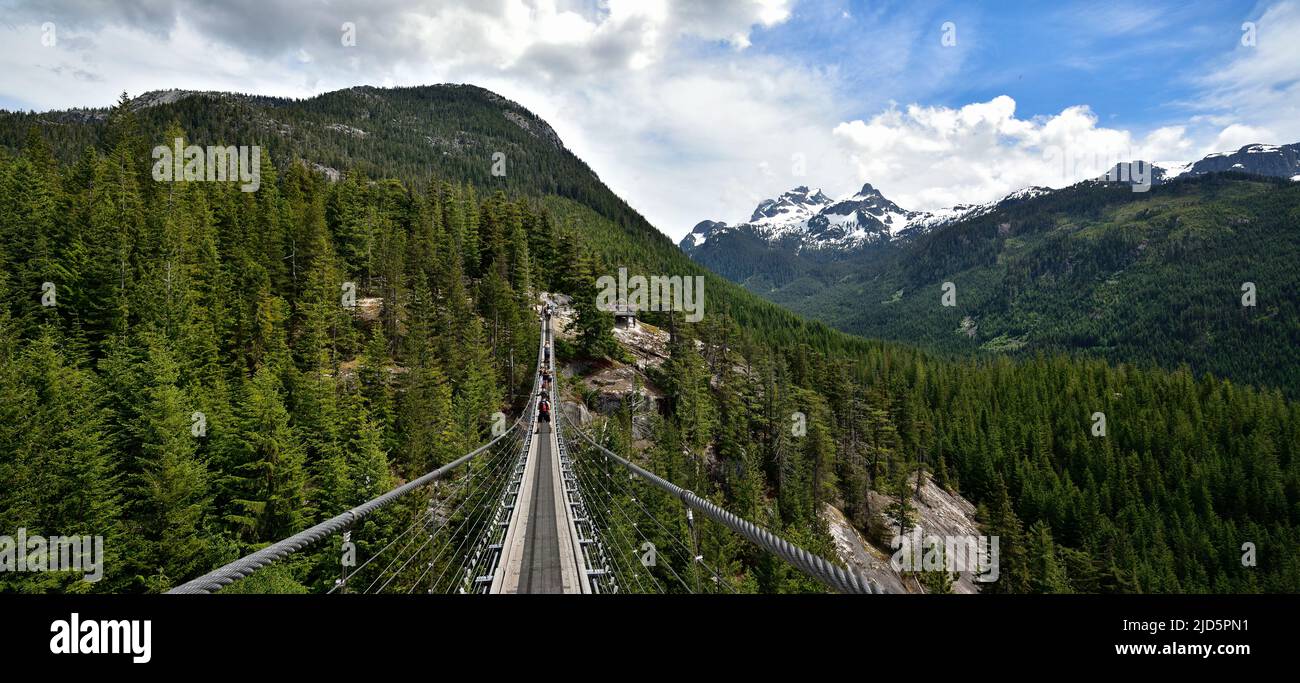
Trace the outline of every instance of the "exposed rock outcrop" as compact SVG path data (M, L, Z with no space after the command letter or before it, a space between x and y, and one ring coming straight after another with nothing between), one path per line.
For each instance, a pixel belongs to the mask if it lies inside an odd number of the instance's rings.
M821 512L835 540L838 556L841 561L876 582L886 591L919 593L924 591L914 574L896 570L890 561L895 552L893 548L875 546L855 528L840 510L827 503ZM944 490L927 477L918 494L912 498L916 531L909 529L909 535L978 539L981 532L975 518L975 506L960 495ZM887 531L890 542L897 534L897 521L884 514L894 498L870 490L868 500L874 518L868 524ZM972 594L980 592L980 583L975 581L973 571L958 571L952 587L952 593Z

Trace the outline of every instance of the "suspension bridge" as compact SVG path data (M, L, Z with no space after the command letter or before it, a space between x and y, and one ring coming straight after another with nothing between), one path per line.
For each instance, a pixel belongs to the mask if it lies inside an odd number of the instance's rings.
M560 410L558 379L551 356L552 328L549 311L544 315L532 393L523 413L510 426L500 426L491 441L441 467L347 511L172 589L175 594L213 594L274 564L313 561L305 551L334 538L339 553L314 555L334 558L339 574L325 593L468 593L501 594L730 593L742 590L717 548L701 547L702 525L717 525L781 559L830 590L845 593L879 593L879 586L862 576L790 542L765 527L738 516L611 451Z

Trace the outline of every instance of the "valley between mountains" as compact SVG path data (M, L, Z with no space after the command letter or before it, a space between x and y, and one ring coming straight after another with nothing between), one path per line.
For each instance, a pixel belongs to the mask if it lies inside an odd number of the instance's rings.
M1023 356L1041 352L1076 352L1109 360L1214 374L1295 394L1300 389L1297 297L1300 281L1294 266L1300 258L1300 144L1280 146L1254 145L1177 166L1144 165L1146 187L1110 179L1138 177L1119 166L1106 176L1059 189L1028 187L991 203L932 212L909 211L894 204L870 184L841 201L801 186L760 204L748 221L734 225L704 220L679 245L691 258L768 299L853 334L917 344L938 352ZM956 306L941 305L946 282L954 286ZM1268 293L1243 306L1245 290Z
M612 191L535 113L476 86L354 87L302 99L188 91L124 95L116 106L0 115L0 529L105 535L105 577L91 586L63 573L0 574L0 592L161 592L335 515L444 464L491 438L494 414L518 415L532 393L541 294L567 298L555 346L562 403L609 449L810 551L868 571L885 560L897 532L980 534L1001 539L999 580L979 587L985 593L1250 593L1300 590L1300 314L1300 182L1232 168L1246 151L1197 163L1228 167L1168 176L1144 192L1102 181L1015 195L992 205L920 214L891 203L871 184L840 200L803 187L759 205L743 226L704 225L681 249ZM671 311L644 311L632 336L596 304L598 278L627 272L704 277L704 316L694 323ZM698 542L717 572L716 591L814 593L825 587L718 525L703 525ZM179 137L199 145L260 145L260 189L243 193L233 182L154 182L150 149ZM232 592L327 592L339 576L337 548L314 547L229 587ZM355 533L362 553L373 553L426 509L415 499L368 519ZM967 592L971 585L942 571L881 571L878 579L914 592ZM695 542L678 506L652 536L661 549ZM389 580L398 592L421 588L421 570L443 571L433 549ZM341 283L354 285L357 310L339 306ZM1294 165L1294 145L1259 155ZM193 412L207 416L204 438L190 438ZM45 282L57 284L58 306L41 305ZM1256 284L1258 305L1241 306L1245 281ZM1244 543L1260 548L1258 565L1242 565ZM955 306L941 306L944 282L955 284ZM509 159L505 176L492 173L494 152ZM669 561L649 570L670 585Z

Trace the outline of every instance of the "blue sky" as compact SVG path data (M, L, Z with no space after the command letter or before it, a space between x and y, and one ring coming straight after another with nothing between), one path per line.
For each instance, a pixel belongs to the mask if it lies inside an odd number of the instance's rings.
M890 100L956 106L1005 94L1015 99L1021 116L1050 115L1085 101L1107 121L1149 128L1183 120L1187 114L1177 103L1195 97L1194 79L1201 71L1239 48L1242 21L1257 18L1254 2L1094 2L1065 4L1052 2L901 2L873 3L857 1L796 4L790 20L751 35L753 50L839 71L842 81L838 90L854 116L869 116ZM944 22L953 22L958 39L955 48L942 47L939 40ZM895 58L880 64L881 51L866 43L878 40L898 42L901 47L883 52ZM882 78L889 80L889 89L878 88Z
M928 209L991 200L1030 184L1059 187L1095 175L1119 160L1186 161L1253 142L1300 142L1300 0L1188 2L879 2L818 0L228 0L124 0L108 5L88 0L18 1L0 26L0 108L41 109L110 105L123 90L133 95L157 89L223 90L300 97L361 84L381 86L460 82L491 88L535 111L618 193L675 240L701 219L743 220L760 200L801 184L844 197L868 181L905 208ZM1243 46L1243 21L1256 24L1256 44ZM339 41L344 24L355 25L355 45ZM942 43L949 21L956 45Z

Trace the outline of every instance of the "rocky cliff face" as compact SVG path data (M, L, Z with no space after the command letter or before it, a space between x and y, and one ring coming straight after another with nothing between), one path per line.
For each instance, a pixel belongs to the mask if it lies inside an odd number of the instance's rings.
M591 421L590 410L603 414L612 414L626 405L629 398L635 402L638 412L648 414L656 411L665 393L646 375L646 369L660 366L667 358L668 333L646 323L639 323L633 328L616 327L613 331L615 338L632 359L632 364L610 359L588 363L571 363L561 369L567 376L575 378L582 397L581 403L573 393L562 399L567 415L579 424L585 424ZM555 339L572 340L575 335L566 329L575 315L568 297L559 295L545 299L555 305L553 319ZM645 439L648 422L644 420L633 420L634 440Z
M878 583L884 591L918 593L925 592L916 576L912 572L898 571L891 563L895 548L873 543L851 523L841 511L827 503L821 512L836 542L837 554L842 562ZM958 494L945 491L927 477L919 493L911 500L915 509L915 530L909 529L909 535L916 534L923 538L931 535L943 538L978 538L980 533L975 517L975 506ZM867 524L883 532L892 541L897 532L897 521L884 514L893 499L873 491L868 494L873 517ZM975 581L975 571L957 572L952 588L953 593L970 594L980 592L981 583Z
M560 410L576 424L584 426L590 424L595 414L611 414L627 405L629 399L638 405L638 412L650 413L657 409L664 394L647 376L645 369L660 366L667 358L668 332L641 322L634 327L614 329L614 336L633 363L609 360L569 364L561 369L563 375L573 378L577 392L569 391L561 399ZM925 592L914 574L895 570L890 561L894 552L886 542L872 542L836 507L827 503L821 512L834 539L839 560L878 584L884 590L892 593ZM979 528L974 518L975 506L958 494L947 492L927 478L912 500L917 528L922 536L979 537ZM868 525L876 535L891 535L898 523L884 514L892 499L871 491L867 498L873 513ZM553 319L556 339L572 339L574 335L565 329L574 316L568 297L548 296L543 300L556 305ZM953 593L978 593L980 584L975 581L973 572L959 572L953 582ZM633 447L638 450L650 446L647 424L633 420ZM745 374L749 369L738 367L736 371Z

